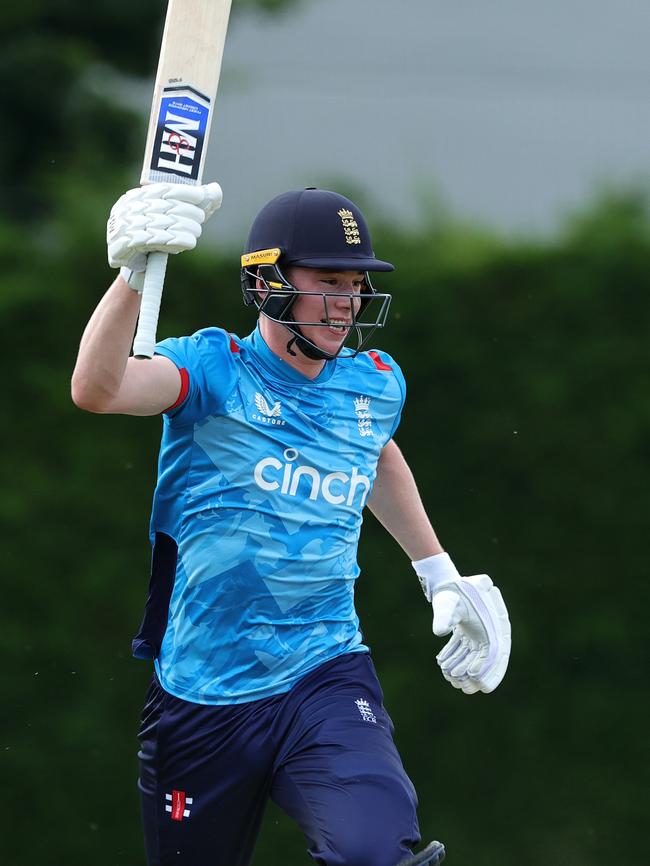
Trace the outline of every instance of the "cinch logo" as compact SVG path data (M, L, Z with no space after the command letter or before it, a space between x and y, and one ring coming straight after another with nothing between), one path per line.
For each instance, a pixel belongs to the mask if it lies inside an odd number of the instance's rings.
M352 505L358 492L360 500L359 505L362 509L371 488L370 479L353 467L350 474L340 471L332 472L324 476L313 466L295 464L300 454L296 449L285 449L284 454L285 464L273 457L265 457L257 463L254 469L254 479L257 486L266 491L279 491L282 495L296 496L300 490L303 494L309 490L308 499L315 500L320 496L329 503L335 505Z
M255 403L259 414L253 414L251 419L264 423L275 425L283 426L287 423L280 418L282 409L280 401L275 401L273 407L270 407L265 397L260 393L256 391L255 398Z

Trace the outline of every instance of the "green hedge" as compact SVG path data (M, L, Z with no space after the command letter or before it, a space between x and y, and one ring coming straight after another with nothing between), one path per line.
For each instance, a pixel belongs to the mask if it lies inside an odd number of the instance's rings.
M462 571L490 573L502 588L512 615L514 647L509 675L495 695L467 697L452 690L437 672L429 611L406 558L369 515L364 528L357 599L367 640L371 643L405 763L420 791L422 834L445 839L455 862L507 866L585 866L608 860L642 866L648 857L642 833L648 782L647 695L646 485L650 452L650 376L647 356L650 225L643 198L631 194L604 198L547 241L508 241L437 221L409 238L378 231L375 248L399 267L380 284L395 294L389 327L375 342L395 355L408 378L408 402L397 438L413 467L433 522ZM41 238L43 255L35 258L31 239L7 222L0 236L4 283L0 304L5 362L1 520L4 528L0 645L3 661L3 706L0 751L4 796L0 816L3 862L10 866L142 863L136 789L135 730L149 667L129 658L129 639L138 625L148 577L147 527L160 420L94 416L78 411L69 400L69 378L83 325L107 282L102 223L106 203L99 192L81 211L70 206ZM206 248L171 263L160 334L186 333L210 323L244 334L253 324L239 300L237 252L214 254ZM255 862L261 866L307 862L299 833L272 807Z

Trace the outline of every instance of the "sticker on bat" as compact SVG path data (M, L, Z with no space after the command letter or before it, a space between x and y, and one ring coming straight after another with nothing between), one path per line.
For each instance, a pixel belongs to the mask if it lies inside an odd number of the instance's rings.
M163 89L149 173L149 182L164 182L169 180L169 174L175 175L179 180L191 183L198 179L210 113L210 101L197 91L187 87L170 87Z

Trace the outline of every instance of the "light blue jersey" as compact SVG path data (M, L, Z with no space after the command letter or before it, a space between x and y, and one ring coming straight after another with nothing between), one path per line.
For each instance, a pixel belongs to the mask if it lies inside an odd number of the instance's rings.
M138 655L156 655L156 669L164 689L178 697L207 705L243 703L282 693L313 668L343 653L366 652L354 606L354 584L359 572L356 556L363 509L372 488L381 449L391 439L399 422L405 391L403 376L394 361L384 353L342 354L311 381L268 349L258 329L244 340L212 327L189 337L165 340L155 350L176 363L189 387L182 403L165 414L151 526L154 563L148 619L164 619L159 646L147 649L147 626L133 645ZM168 592L155 584L160 569L168 571Z

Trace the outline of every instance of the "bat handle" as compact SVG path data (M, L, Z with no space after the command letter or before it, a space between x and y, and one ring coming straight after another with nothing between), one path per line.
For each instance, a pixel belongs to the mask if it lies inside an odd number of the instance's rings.
M136 358L152 358L154 353L158 320L168 255L161 252L153 252L148 255L139 316L137 328L133 346L133 353Z

